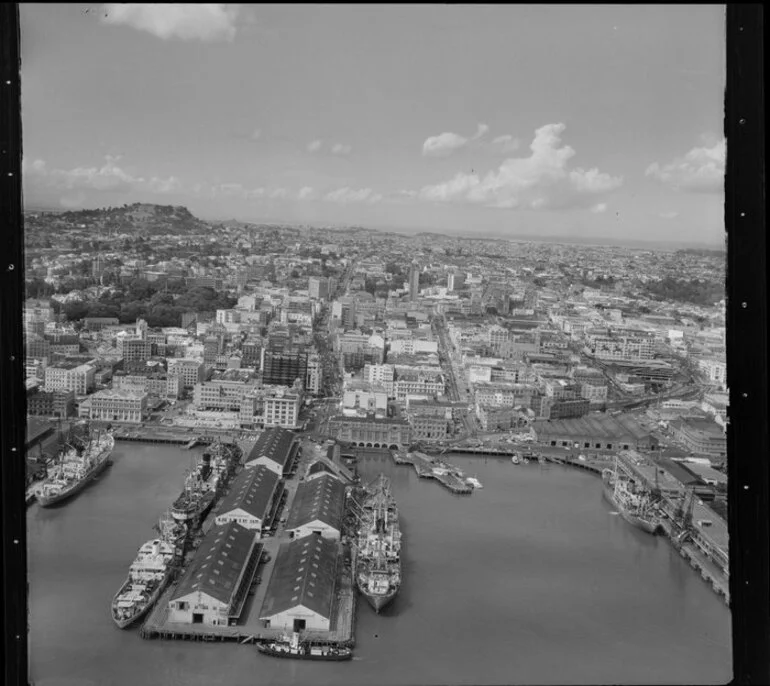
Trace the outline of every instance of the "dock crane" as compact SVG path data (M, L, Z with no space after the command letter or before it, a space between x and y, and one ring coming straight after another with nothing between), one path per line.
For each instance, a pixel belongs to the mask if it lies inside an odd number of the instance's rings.
M676 543L682 543L690 536L691 532L695 498L694 488L689 487L682 495L678 503L674 516L674 522L680 526L680 532L676 539Z

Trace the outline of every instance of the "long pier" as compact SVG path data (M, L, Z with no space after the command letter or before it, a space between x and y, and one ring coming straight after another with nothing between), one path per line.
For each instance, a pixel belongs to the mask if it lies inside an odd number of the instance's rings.
M409 453L404 457L391 450L391 456L397 464L411 464L419 477L436 480L453 493L463 495L471 494L474 489L469 485L456 473L456 469L451 465L444 463L437 464L433 458L418 452ZM437 467L443 467L440 472L436 472Z

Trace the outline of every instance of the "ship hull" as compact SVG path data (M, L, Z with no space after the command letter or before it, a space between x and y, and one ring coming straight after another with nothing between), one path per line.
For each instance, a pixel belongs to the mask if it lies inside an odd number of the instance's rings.
M176 521L183 522L187 522L199 517L205 516L212 507L214 500L214 492L209 492L202 496L200 502L197 507L190 509L176 507L172 507L170 511L172 516Z
M136 613L125 619L121 619L116 616L115 609L118 597L125 587L131 583L128 577L114 598L112 605L112 617L114 622L121 630L129 627L144 617L157 601L169 582L172 574L169 570L164 577L151 594L146 603L144 603Z
M606 482L603 486L603 494L605 498L619 513L625 521L647 533L655 536L659 531L661 527L659 523L650 520L630 513L617 502L614 496L614 491Z
M37 497L38 504L42 507L50 507L60 503L74 496L80 492L94 479L105 470L109 463L109 453L87 476L73 484L59 493L51 496L44 496L42 492L38 492Z
M390 604L398 593L399 588L396 588L390 591L386 594L380 594L374 595L363 590L359 583L359 590L377 614L378 613Z
M324 661L346 661L352 659L352 652L348 649L338 649L334 652L322 653L308 653L292 649L287 646L283 648L271 645L257 644L257 650L261 653L273 657L288 659L294 659Z

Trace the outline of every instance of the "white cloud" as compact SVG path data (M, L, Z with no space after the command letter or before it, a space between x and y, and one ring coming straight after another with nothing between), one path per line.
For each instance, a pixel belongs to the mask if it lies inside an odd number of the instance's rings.
M250 138L253 140L257 140L261 137L262 133L261 129L256 129L251 133Z
M483 137L489 130L489 126L480 122L477 126L477 133L473 136L472 140L477 140Z
M538 129L530 148L531 156L506 159L497 170L490 171L483 177L476 173L458 173L449 181L423 187L420 193L420 198L428 201L473 203L491 207L510 209L527 207L533 209L553 209L571 207L591 207L597 204L596 196L610 192L622 184L622 178L610 176L596 169L586 170L579 168L570 171L567 164L575 154L573 147L561 145L561 135L566 127L562 124L549 124Z
M352 145L346 144L338 143L333 146L331 150L332 154L336 155L343 156L349 155L352 151Z
M375 192L370 188L356 189L352 189L348 187L342 187L326 194L323 199L328 202L334 202L345 205L355 203L373 203L380 202L383 198L383 196Z
M446 132L439 135L430 137L424 141L422 151L423 156L447 156L467 145L469 139L454 133Z
M517 150L520 145L520 141L509 134L499 136L492 140L490 147L495 151L504 153L505 154L511 153Z
M607 210L607 206L608 207L606 203L599 203L591 207L590 211L593 213L603 213Z
M692 192L715 193L723 192L724 188L725 161L726 151L726 140L722 139L709 147L698 147L694 148L684 155L662 166L657 163L651 164L646 170L645 175L653 178L677 190Z
M232 41L236 32L236 22L240 9L238 5L218 4L128 4L108 3L104 5L103 22L112 25L127 25L139 30L148 32L162 39L200 40L205 42Z
M308 152L313 153L317 152L321 149L322 145L322 140L314 140L308 144L307 148Z
M313 188L308 186L305 186L299 190L297 196L299 200L313 200L317 198L317 194Z
M679 216L679 212L673 211L669 211L671 212L664 212L659 215L661 218L671 220L675 219Z
M285 188L276 188L267 192L267 196L272 199L286 199L289 195L289 191Z
M142 191L158 194L176 193L182 191L182 182L176 177L161 178L156 176L147 179L140 176L135 176L116 164L122 157L106 155L103 166L79 167L68 170L50 169L43 160L36 160L31 163L22 162L23 175L30 184L59 191L83 191L88 190L118 192L135 192ZM70 197L80 197L75 194Z

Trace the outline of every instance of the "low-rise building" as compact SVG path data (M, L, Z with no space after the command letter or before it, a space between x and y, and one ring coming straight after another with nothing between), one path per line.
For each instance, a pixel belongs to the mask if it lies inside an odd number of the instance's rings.
M147 414L148 402L148 394L144 392L136 392L117 390L103 390L95 393L85 400L80 407L80 417L85 416L92 420L140 424L144 420Z
M204 624L214 626L227 626L239 617L248 594L249 588L261 556L262 544L258 542L254 532L234 522L213 526L201 543L190 565L177 585L169 602L168 621L187 624Z
M331 435L339 441L352 443L361 447L368 447L397 449L408 446L410 442L410 429L408 421L402 418L380 418L368 413L367 417L336 417L329 420L329 430Z
M296 434L282 428L271 428L262 432L257 441L246 458L245 463L247 467L263 465L280 476L287 475L290 471L299 448Z
M703 420L687 418L671 422L670 427L674 438L689 450L696 454L714 457L726 457L726 436L723 428L711 420Z
M338 542L314 534L281 545L267 589L260 616L267 626L293 632L310 631L328 631L331 626L333 604L336 588L338 556Z
M340 540L345 499L345 486L339 479L328 473L322 473L314 478L307 479L299 485L287 519L286 529L294 539L316 534L329 539Z
M271 518L278 504L282 490L281 483L281 476L264 465L245 468L233 482L228 492L219 505L215 524L225 524L229 522L235 522L261 535L262 530L271 524Z

